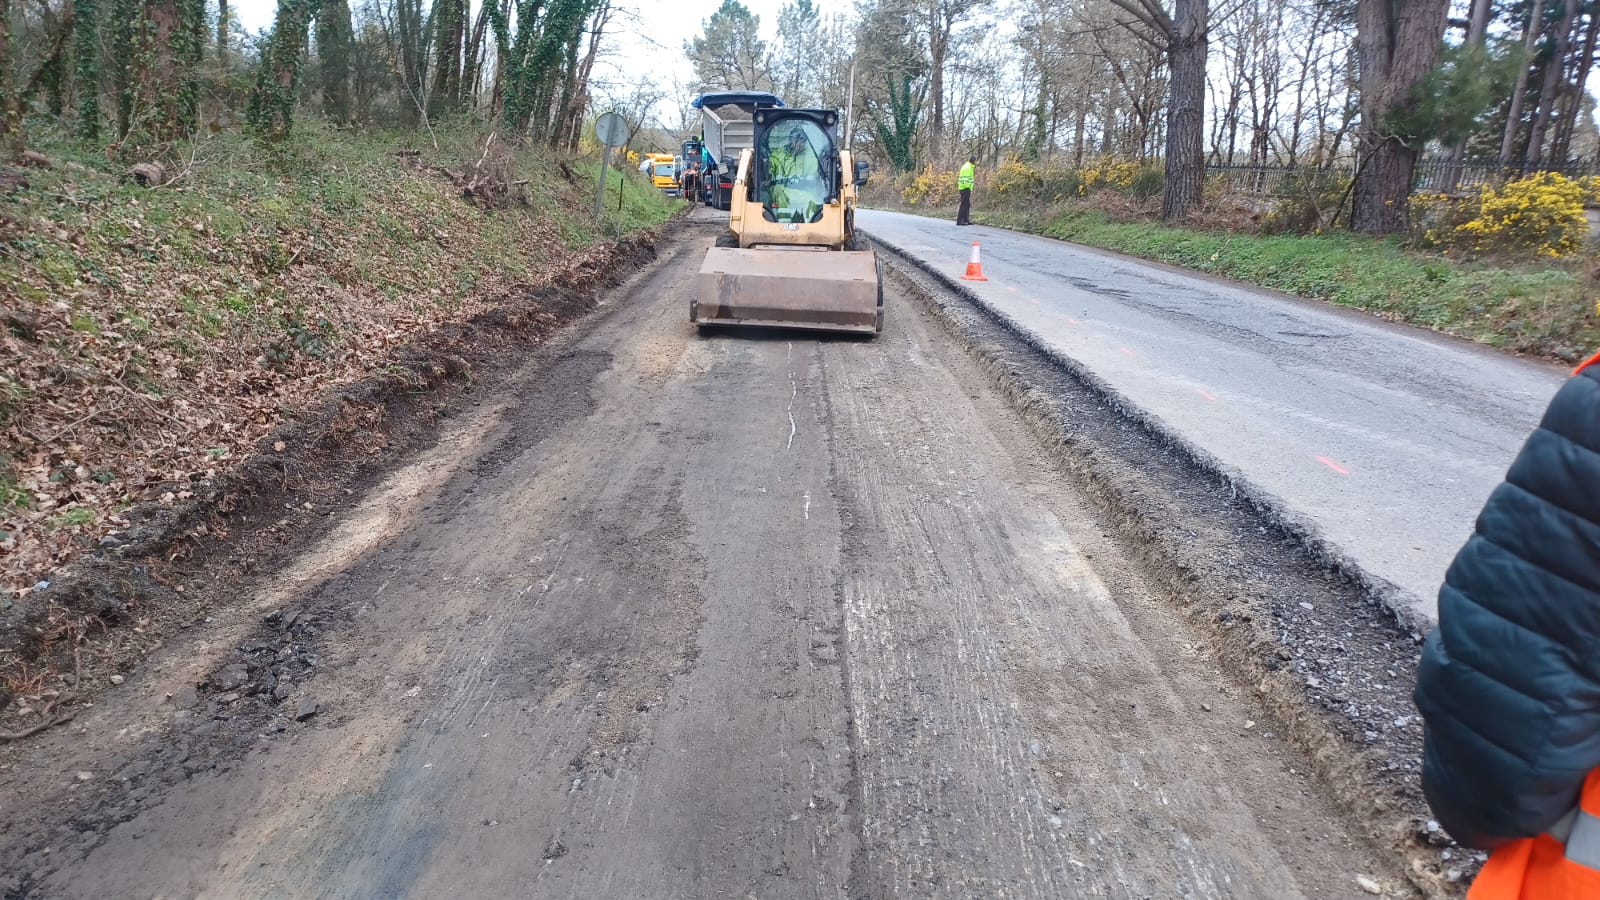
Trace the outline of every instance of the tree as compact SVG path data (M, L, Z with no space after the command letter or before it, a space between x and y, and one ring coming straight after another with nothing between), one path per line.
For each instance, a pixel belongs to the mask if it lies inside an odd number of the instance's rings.
M1209 15L1209 0L1175 0L1171 16L1154 0L1111 0L1115 5L1134 18L1128 24L1141 37L1165 53L1169 69L1169 97L1167 107L1165 177L1162 216L1166 222L1181 218L1201 205L1204 179L1204 127Z
M230 13L228 0L218 0L218 13L216 33L217 60L222 67L226 68L228 63L229 25L229 17Z
M1571 152L1574 136L1578 132L1580 117L1592 127L1593 118L1588 106L1594 102L1587 92L1576 86L1588 85L1592 68L1597 58L1597 46L1600 42L1600 3L1591 3L1588 12L1588 24L1575 63L1576 73L1567 83L1564 108L1559 115L1557 128L1550 151L1550 162L1558 165L1566 162Z
M1543 0L1533 0L1532 10L1528 17L1524 33L1523 58L1516 83L1510 98L1510 104L1502 140L1499 159L1502 167L1508 166L1512 157L1515 142L1522 124L1522 110L1526 95L1529 76L1529 68L1541 31Z
M782 7L778 19L778 41L771 54L768 66L774 91L790 106L802 107L815 106L821 102L822 62L827 55L827 36L823 31L820 9L810 0L792 0Z
M684 47L694 67L699 89L704 91L719 90L770 90L773 86L767 67L766 46L759 36L759 17L753 14L739 0L723 0L720 8L705 21L702 35L685 43Z
M1378 235L1400 232L1408 225L1408 203L1416 160L1421 150L1421 137L1399 126L1416 109L1419 88L1439 60L1449 0L1358 0L1357 27L1361 128L1350 225L1353 230Z
M194 130L199 98L198 65L203 55L206 28L204 0L112 0L114 64L113 77L117 102L117 137L125 142L136 133L157 141L168 141L186 136Z
M428 92L430 116L436 116L444 112L459 109L462 103L462 73L466 48L468 7L467 0L435 0L432 11L434 60L432 68L433 84Z
M1492 0L1471 0L1463 52L1473 55L1486 56L1485 46L1491 10ZM1461 174L1461 165L1466 157L1469 134L1463 132L1456 140L1451 150L1450 159L1451 165L1447 175L1445 191L1454 191L1458 185Z
M945 137L946 75L950 57L958 42L958 28L969 21L976 12L990 5L991 0L925 0L923 14L929 65L927 93L931 101L929 132L930 151L935 159L943 158L948 150Z
M907 172L917 168L916 145L928 92L926 57L914 24L914 14L894 0L877 0L862 13L856 50L859 63L858 88L861 92L862 110L878 149L896 171Z
M325 113L337 123L348 123L351 115L350 92L350 77L353 31L351 12L347 0L324 0L317 15L315 36L318 61L317 72L323 99Z
M10 0L0 0L0 151L9 152L21 144L20 107L13 96L11 71L12 65L10 50L10 23L11 17Z
M319 0L279 0L273 31L264 49L247 113L247 122L252 131L263 137L282 138L291 130L301 71L301 60L305 53L311 21L317 10Z
M590 104L590 83L600 52L602 41L615 10L611 0L599 0L598 6L594 9L587 29L589 45L581 61L576 60L575 52L569 54L568 72L560 104L561 122L552 137L553 141L569 150L577 150L585 114ZM570 47L575 51L577 45L575 41Z
M98 24L99 0L75 0L74 47L77 80L79 133L85 140L98 141L101 123L100 98L100 67L99 62L100 34Z
M522 0L517 9L515 34L506 60L504 121L511 130L555 143L561 142L564 102L577 64L577 56L588 19L603 5L599 0L552 0L540 17L538 0Z
M1577 89L1563 81L1570 48L1570 37L1579 9L1579 0L1565 0L1562 17L1553 32L1551 54L1545 64L1536 113L1530 132L1527 153L1525 157L1525 169L1538 167L1542 160L1547 132L1565 91Z

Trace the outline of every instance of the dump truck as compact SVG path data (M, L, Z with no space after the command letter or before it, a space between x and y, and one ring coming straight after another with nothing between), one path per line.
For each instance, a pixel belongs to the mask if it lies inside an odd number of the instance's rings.
M715 326L762 326L875 334L883 330L883 273L875 254L865 247L855 232L856 191L868 175L866 163L856 163L850 150L841 148L837 135L839 115L833 110L788 109L776 106L756 109L752 115L751 145L740 151L730 185L728 229L704 257L690 303L690 320L702 330Z
M730 208L733 185L733 174L742 151L753 146L754 128L753 116L758 109L781 108L784 104L780 98L770 92L739 91L707 93L695 99L691 106L701 111L701 140L718 164L718 180L709 192L707 204L724 211Z
M652 162L651 179L655 187L661 190L669 196L677 196L679 191L679 175L675 157L671 154L651 153L646 156Z
M680 167L680 182L684 198L693 203L703 202L710 205L710 188L703 176L703 161L702 142L692 137L681 144ZM694 183L694 196L689 195L690 189L688 183L691 179ZM692 178L686 176L692 172Z

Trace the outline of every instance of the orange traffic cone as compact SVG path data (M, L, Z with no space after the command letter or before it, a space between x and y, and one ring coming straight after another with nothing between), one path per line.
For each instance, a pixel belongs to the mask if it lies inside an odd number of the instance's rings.
M973 242L969 262L963 280L974 281L988 281L982 271L979 243Z

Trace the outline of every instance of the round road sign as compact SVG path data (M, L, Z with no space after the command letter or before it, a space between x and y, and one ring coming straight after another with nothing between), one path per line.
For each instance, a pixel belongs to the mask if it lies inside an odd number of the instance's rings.
M628 128L623 118L615 113L609 112L599 116L595 124L595 131L596 137L605 147L612 148L625 144L628 137Z

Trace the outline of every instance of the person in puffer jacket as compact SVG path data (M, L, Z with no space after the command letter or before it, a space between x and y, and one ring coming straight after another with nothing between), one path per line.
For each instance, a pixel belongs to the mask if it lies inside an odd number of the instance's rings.
M1438 821L1459 843L1495 851L1469 896L1476 899L1600 897L1600 776L1590 777L1600 766L1600 358L1597 354L1563 386L1478 517L1475 530L1449 568L1439 594L1438 625L1426 638L1414 699L1425 723L1422 787Z

